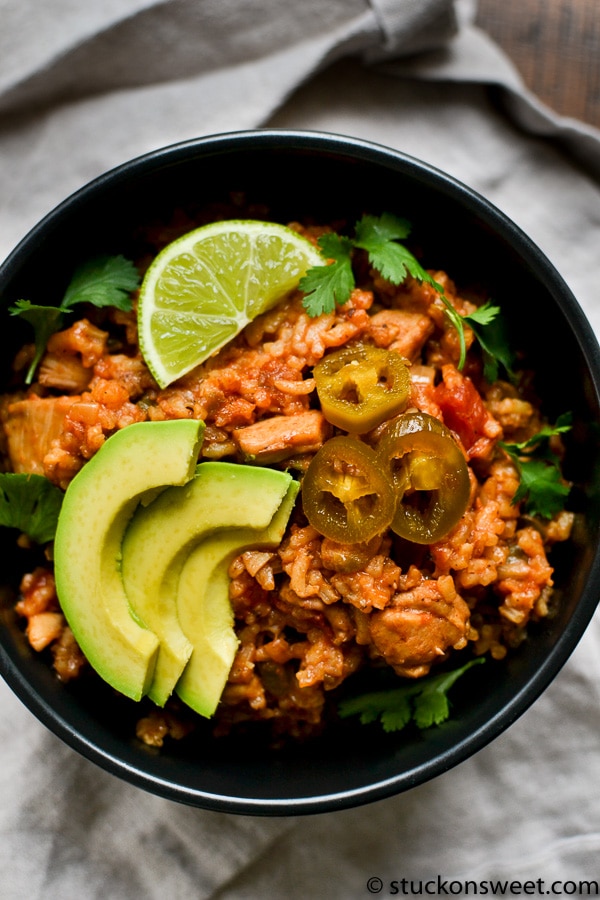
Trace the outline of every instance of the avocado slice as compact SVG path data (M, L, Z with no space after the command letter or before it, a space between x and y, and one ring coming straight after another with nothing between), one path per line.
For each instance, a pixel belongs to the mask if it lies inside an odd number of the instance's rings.
M181 485L193 478L205 424L196 420L168 421L135 423L113 434L73 479L67 488L58 522L54 546L55 575L58 598L64 614L83 653L100 676L119 692L137 701L145 694L151 683L159 643L157 636L133 619L124 589L120 570L121 544L125 528L144 494L168 485Z
M198 465L194 478L184 486L168 488L147 506L138 508L125 533L122 548L122 574L125 591L134 614L160 641L152 682L147 694L158 706L163 706L173 691L192 653L193 647L180 627L176 606L177 584L181 569L193 546L218 529L237 527L263 529L267 527L281 504L293 480L288 473L263 467L255 467L220 461L206 461Z
M238 640L234 630L234 619L229 596L229 565L236 556L248 549L272 549L280 545L299 490L299 482L292 481L280 506L269 525L262 529L236 528L217 533L201 542L186 559L179 578L177 598L177 608L181 626L194 648L188 663L176 687L176 692L180 699L202 716L209 717L214 714L226 683L238 646Z

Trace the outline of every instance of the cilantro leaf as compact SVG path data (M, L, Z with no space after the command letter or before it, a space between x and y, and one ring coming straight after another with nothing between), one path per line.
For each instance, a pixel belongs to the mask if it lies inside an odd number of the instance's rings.
M370 724L380 718L385 730L399 730L407 725L412 719L411 693L413 688L412 684L397 688L376 692L372 692L342 701L337 709L342 719L359 714L361 724Z
M113 306L124 311L130 311L132 306L130 293L139 286L139 274L133 263L121 255L116 256L102 256L82 264L75 272L68 286L60 306L61 310L68 309L76 304L86 302L98 307Z
M140 280L139 273L132 262L120 256L102 256L86 262L76 269L59 306L36 305L27 300L19 300L8 309L11 315L20 316L30 323L34 330L35 354L25 378L26 384L31 384L38 365L44 353L48 339L53 333L61 328L66 314L77 304L87 302L97 307L114 306L124 311L132 309L131 292L138 287Z
M370 265L392 284L399 285L410 275L419 282L428 284L436 290L445 307L446 314L458 333L459 341L459 354L458 369L463 370L466 360L465 321L469 324L481 346L484 364L484 375L488 381L495 381L501 364L511 379L515 379L512 369L513 359L506 336L504 324L499 314L500 310L488 302L470 314L462 317L446 296L443 287L427 272L408 248L399 242L410 234L411 228L409 221L389 213L384 213L380 216L364 215L355 223L354 237L342 237L333 233L324 234L318 241L321 249L333 262L327 266L312 266L300 281L299 286L304 293L303 305L308 314L313 317L334 311L336 305L346 303L355 285L354 273L352 268L353 250L358 249L366 251Z
M514 355L509 345L505 320L502 317L500 307L493 305L488 301L475 311L463 317L473 330L482 350L484 369L483 373L486 380L491 383L497 379L500 365L504 368L510 380L514 382L516 378L513 368L515 362Z
M429 690L425 689L422 693L415 696L414 701L414 719L416 724L419 729L425 729L443 722L449 717L450 709L449 701L446 695L443 691Z
M513 503L524 501L525 509L528 513L549 519L562 510L571 488L563 480L558 456L548 447L549 438L564 433L572 428L572 414L566 413L558 417L555 425L544 426L540 431L525 441L513 443L499 442L501 447L507 452L515 465L519 476L519 486L513 498Z
M411 225L407 220L389 213L385 213L380 216L365 215L355 224L355 232L354 245L368 251L375 250L391 241L403 239L410 235Z
M324 254L333 261L330 265L311 267L300 281L299 287L305 294L303 305L310 316L317 316L325 312L332 312L337 304L342 305L348 300L355 285L355 280L352 265L352 249L363 249L367 252L370 264L385 278L394 284L401 284L409 274L421 282L427 282L443 295L443 289L420 264L413 254L396 240L406 237L411 231L408 221L386 212L381 217L365 215L356 223L354 238L342 237L333 233L324 234L319 240L319 245Z
M538 432L530 438L525 441L511 445L522 452L527 452L534 449L544 452L547 446L547 442L551 437L568 432L572 427L572 413L568 412L559 415L554 425L546 425Z
M55 534L58 517L62 504L63 492L42 475L28 474L0 473L0 525L16 529L26 534L34 541L41 544L52 540Z
M526 500L526 509L533 514L537 514L544 518L549 519L562 510L570 490L569 486L562 481L559 469L543 460L529 460L516 462L519 471L520 483L514 498L515 503Z
M31 384L38 365L44 353L47 342L51 335L60 328L63 320L63 311L57 307L36 305L27 300L19 300L8 310L12 316L20 316L31 324L34 330L35 352L26 375L26 383Z
M386 707L380 712L380 718L383 729L387 733L401 730L409 724L413 715L409 699L408 697L397 695L393 704Z
M355 281L352 269L351 256L352 245L349 239L333 234L325 234L319 240L319 246L327 257L334 260L331 264L311 267L299 283L299 287L305 294L303 305L309 315L314 317L324 313L330 313L334 311L336 304L341 305L347 302L355 285Z
M452 671L426 677L389 690L368 693L342 701L338 708L339 716L344 719L354 715L359 715L361 724L371 724L379 719L383 728L387 732L400 731L413 720L419 729L425 729L440 724L450 716L450 704L448 693L456 681L473 666L485 662L484 657L479 657Z
M440 724L448 718L450 713L450 702L448 696L449 690L468 668L477 663L483 662L484 658L480 657L471 661L461 668L437 675L428 679L420 693L414 697L414 719L418 728L423 729Z
M443 293L443 289L421 265L413 254L401 244L390 242L369 252L369 260L372 266L379 271L384 278L394 284L401 284L409 274L418 281L428 283L440 293Z
M492 306L490 302L488 301L471 313L464 316L463 318L473 326L481 325L485 326L489 325L496 319L500 312L500 308L497 306Z
M321 250L326 257L339 261L350 262L353 243L349 238L332 233L325 233L319 237L318 244Z
M352 242L355 247L366 250L371 264L385 279L396 285L402 283L409 274L421 282L426 281L443 294L443 288L432 278L408 249L396 241L409 235L411 227L408 221L386 212L380 217L364 215L355 226L355 236Z

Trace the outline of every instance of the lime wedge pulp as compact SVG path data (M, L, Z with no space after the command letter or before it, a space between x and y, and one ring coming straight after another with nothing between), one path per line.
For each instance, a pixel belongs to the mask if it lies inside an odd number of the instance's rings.
M138 310L138 326L140 347L147 365L160 386L165 387L205 360L239 333L245 325L270 308L292 290L310 267L325 264L325 259L310 241L293 230L280 224L253 220L225 220L203 226L181 236L161 250L146 272L140 291Z

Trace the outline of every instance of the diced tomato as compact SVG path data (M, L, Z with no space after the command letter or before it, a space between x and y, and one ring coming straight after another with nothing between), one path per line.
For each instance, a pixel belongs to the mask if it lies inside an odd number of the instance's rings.
M435 399L441 410L445 425L457 434L467 452L473 447L480 438L486 436L486 425L490 416L479 393L470 379L464 376L452 365L447 365L442 368L443 381L434 389Z

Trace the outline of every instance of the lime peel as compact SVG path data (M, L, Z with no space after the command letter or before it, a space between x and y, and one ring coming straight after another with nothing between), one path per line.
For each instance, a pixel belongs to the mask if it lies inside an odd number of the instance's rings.
M271 308L294 289L309 268L326 264L325 258L310 241L289 227L276 223L253 220L226 220L199 227L181 236L161 250L146 272L140 291L138 307L138 327L140 348L147 365L160 387L166 387L204 361L231 340L251 321Z

